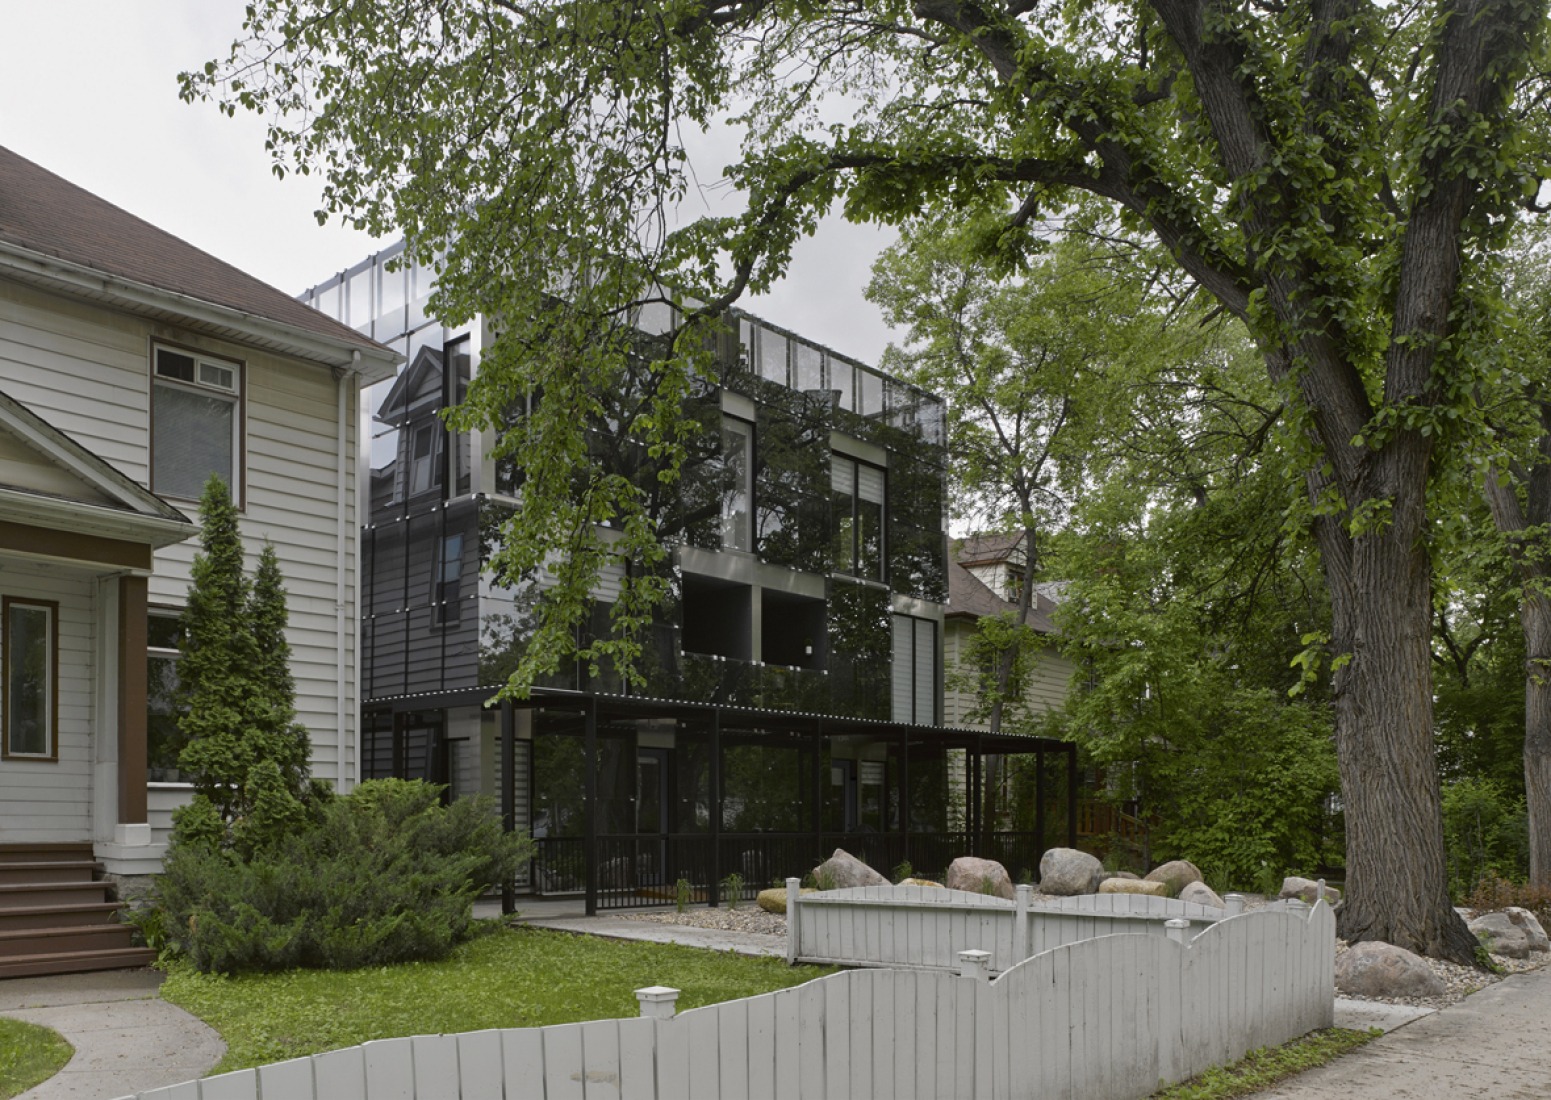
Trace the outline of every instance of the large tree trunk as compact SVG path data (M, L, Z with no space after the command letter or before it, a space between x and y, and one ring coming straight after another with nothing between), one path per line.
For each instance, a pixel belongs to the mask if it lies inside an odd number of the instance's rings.
M1419 544L1393 528L1352 539L1350 582L1333 586L1333 652L1352 656L1334 677L1336 736L1345 812L1348 858L1347 891L1337 919L1341 935L1350 941L1379 940L1430 956L1472 964L1477 943L1454 910L1447 893L1440 794L1434 752L1431 697L1431 591L1429 563Z
M1530 883L1537 886L1551 887L1551 597L1541 592L1527 592L1521 606L1521 619L1526 649L1525 738L1523 753L1529 838Z
M1512 479L1504 484L1493 472L1485 478L1484 493L1496 527L1507 539L1524 587L1520 610L1525 649L1525 735L1523 755L1530 856L1530 882L1538 886L1551 886L1551 563L1546 560L1542 543L1545 525L1551 524L1551 401L1539 405L1540 437L1530 466L1511 465Z

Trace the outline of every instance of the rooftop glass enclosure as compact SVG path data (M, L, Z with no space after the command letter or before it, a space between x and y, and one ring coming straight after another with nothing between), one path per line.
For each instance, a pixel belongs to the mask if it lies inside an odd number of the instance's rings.
M688 409L701 428L676 483L666 487L645 448L615 436L622 406L586 425L593 459L640 487L671 557L663 572L669 592L638 670L646 683L628 686L611 670L565 667L524 704L488 705L531 638L544 578L498 587L484 570L505 519L521 512L521 469L494 460L483 437L448 431L439 411L459 401L477 374L487 335L481 322L451 329L427 314L430 281L398 247L312 289L302 299L404 354L399 374L365 393L362 469L362 746L363 776L414 776L447 784L451 794L499 793L508 824L529 827L540 847L524 886L543 893L585 893L589 908L672 903L681 878L699 899L716 901L728 875L738 874L747 893L803 871L841 845L888 871L904 860L936 873L956 854L996 854L1014 871L1036 867L1045 836L1060 837L1074 802L1057 766L1069 745L940 729L942 618L946 596L944 408L938 398L796 335L734 310L716 343L713 369L693 386ZM983 756L1024 752L1041 761L1040 811L1018 826L976 820ZM606 632L619 576L604 576L585 631ZM665 306L639 321L644 332L663 332L674 319ZM623 406L642 389L628 373L610 399Z

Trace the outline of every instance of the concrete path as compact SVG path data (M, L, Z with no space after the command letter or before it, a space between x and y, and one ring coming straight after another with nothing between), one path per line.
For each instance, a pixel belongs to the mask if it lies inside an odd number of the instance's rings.
M1551 967L1506 978L1457 1003L1391 1032L1322 1068L1307 1072L1256 1095L1259 1100L1454 1100L1485 1096L1497 1100L1544 1100L1551 1095Z
M0 1015L45 1025L61 1033L76 1048L73 1058L58 1075L20 1096L17 1100L107 1100L204 1076L225 1053L225 1045L210 1027L156 995L163 975L143 969L39 978L9 979L0 983Z
M528 926L617 939L662 943L670 943L753 956L785 957L786 947L784 939L752 933L609 917L582 917L534 918L522 921Z

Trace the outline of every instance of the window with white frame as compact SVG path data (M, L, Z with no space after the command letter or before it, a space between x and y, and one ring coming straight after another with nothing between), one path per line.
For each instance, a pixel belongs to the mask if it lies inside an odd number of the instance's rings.
M152 424L152 490L164 496L198 501L211 474L219 475L230 488L234 499L241 500L241 364L177 348L158 346L153 349Z
M3 631L3 674L0 679L3 696L3 756L8 759L58 760L58 606L57 602L7 597L0 603Z

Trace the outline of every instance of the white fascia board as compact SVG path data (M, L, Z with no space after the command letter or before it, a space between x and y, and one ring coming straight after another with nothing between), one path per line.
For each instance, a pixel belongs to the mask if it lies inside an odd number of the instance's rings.
M60 288L85 291L130 304L174 312L194 320L224 327L261 341L269 341L286 346L294 355L355 374L362 386L393 377L402 356L388 349L373 349L345 339L318 334L277 321L173 291L169 291L0 241L0 269L8 269L57 284Z
M199 526L189 521L182 521L4 488L0 488L0 519L40 527L72 531L129 541L144 542L157 549L180 542L198 534Z

